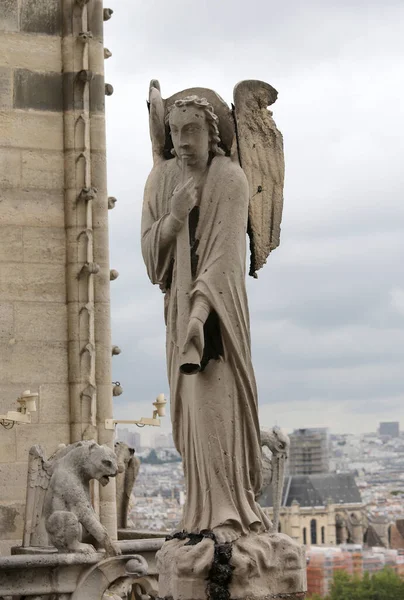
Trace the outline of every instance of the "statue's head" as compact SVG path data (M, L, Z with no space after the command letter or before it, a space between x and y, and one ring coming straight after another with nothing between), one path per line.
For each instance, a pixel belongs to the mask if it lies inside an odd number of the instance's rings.
M213 109L212 105L204 98L200 98L197 96L188 96L178 100L168 109L167 119L172 137L174 155L180 158L185 157L189 165L196 165L200 163L206 164L212 155L224 154L223 150L219 147L220 141L218 122L218 118Z

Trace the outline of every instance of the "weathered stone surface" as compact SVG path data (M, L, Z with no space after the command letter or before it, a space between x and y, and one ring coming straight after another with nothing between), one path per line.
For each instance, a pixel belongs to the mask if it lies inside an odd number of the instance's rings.
M103 37L103 11L104 9L103 4L103 0L93 0L89 6L89 21L93 34L95 38L102 41Z
M62 342L67 341L67 308L65 303L49 303L43 302L39 303L33 302L15 302L14 307L15 330L14 334L16 341L51 341Z
M8 189L0 188L0 201L1 223L8 226L16 225L25 226L36 226L63 227L64 223L64 195L62 190L52 190L52 191L36 189Z
M0 263L0 301L19 301L25 297L31 301L49 301L64 302L66 297L65 280L65 272L63 264L57 265L49 264L45 265L39 264L5 263Z
M27 460L29 449L39 440L48 455L53 454L56 450L59 444L68 444L70 432L68 424L53 423L51 427L49 424L38 424L33 427L19 427L17 431L17 461L23 461Z
M2 434L0 437L0 463L11 463L16 461L16 426L14 428L6 432L2 429ZM7 413L8 410L14 410L15 407L11 408L11 403L7 403L7 404L3 409L0 405L0 414ZM0 532L1 530L1 523L0 525ZM1 516L0 519L1 522Z
M79 81L76 72L65 72L63 75L63 107L65 111L75 110L79 111L83 110L83 95L82 91L84 83ZM93 113L104 112L105 106L105 97L104 76L100 74L94 74L94 75L90 82L90 111Z
M105 151L106 146L105 123L105 118L104 114L98 113L91 116L90 126L91 138L91 150L94 151L100 150ZM65 144L65 150L75 149L76 152L83 137L83 131L79 137L78 132L79 124L74 127L75 120L79 117L77 114L71 111L65 114L66 129Z
M40 386L39 405L39 421L41 424L50 423L69 423L69 388L68 384L58 384L45 384Z
M12 88L11 69L4 67L0 67L0 109L7 109L11 108L12 104Z
M14 72L14 107L20 109L30 109L46 111L63 111L62 78L61 73L40 73L23 69L16 69Z
M9 303L5 303L1 302L0 305L0 341L7 343L9 339L13 337L14 333L14 311L13 304Z
M104 338L103 333L106 329L110 330L110 307L109 303L105 302L104 303L98 302L95 309L96 329L96 333L95 338L96 342L102 342Z
M47 150L63 150L63 117L62 113L58 113L39 111L0 111L0 120L1 142L3 146L11 146L23 148L33 148Z
M4 32L0 37L0 66L31 70L32 71L37 70L43 72L60 72L62 69L61 54L61 45L60 38L46 35L34 35L21 33L17 34ZM15 5L15 0L12 0Z
M14 540L22 537L24 518L24 504L12 502L2 502L0 506L0 540L5 540L9 538L14 538ZM0 544L0 555L2 555L1 548Z
M52 35L56 35L61 33L61 0L35 0L35 3L31 0L21 0L21 13L20 18L22 31L36 33L40 33Z
M246 598L263 599L280 594L301 594L307 590L305 555L303 547L284 534L266 534L262 533L243 536L231 544L223 545L214 544L214 540L206 538L193 545L186 545L188 539L181 540L175 539L166 542L156 556L159 575L159 595L165 598L172 598L176 600L205 600L210 597L208 589L212 585L224 595L228 593L231 598ZM212 566L219 553L222 555L220 577L215 581ZM229 577L226 584L224 576L226 566L229 568Z
M21 383L13 384L8 381L1 381L0 408L0 413L3 414L10 410L16 410L17 406L16 399L20 396L22 391L30 388L29 382L24 382L23 386ZM17 431L16 425L13 430L9 431ZM3 348L7 347L3 342L2 346ZM0 355L2 356L2 360L4 360L4 356L2 355L0 350Z
M1 531L0 534L0 556L7 556L11 554L11 549L16 543L16 539L20 539L21 535L16 536L16 538L12 539L2 540L1 537ZM18 505L22 508L21 509L20 515L21 514L23 513L23 509L22 505ZM13 506L17 506L17 505L13 503Z
M77 68L77 65L80 65L82 60L83 44L78 42L76 36L69 36L63 38L64 54L64 61L63 68L65 73L76 72ZM93 37L88 39L87 41L89 56L89 65L91 65L91 72L95 75L99 75L103 76L105 59L103 45L94 35L91 31Z
M27 468L26 457L24 457L24 462L18 462L3 464L0 469L0 488L2 491L2 503L5 502L13 501L17 503L24 502L25 504L26 481L27 477Z
M21 152L18 148L14 149L4 147L0 147L0 187L16 187L20 186L21 182L22 171ZM3 224L3 218L1 222Z
M22 227L4 226L0 226L0 262L21 262L23 259L22 232Z
M106 157L104 151L91 151L92 177L92 183L98 189L97 200L98 202L102 202L105 206L107 202L107 189L106 166Z
M25 227L23 231L24 261L35 263L65 263L66 258L65 237L65 231L61 228L54 228L48 227L44 228L34 227Z
M16 31L19 29L18 18L18 2L15 0L2 0L1 5L0 31Z
M54 189L60 189L64 187L64 157L62 152L39 152L25 149L22 153L22 184L25 189L33 187L37 188Z
M46 383L62 383L68 381L67 364L67 344L60 342L16 342L10 348L11 356L9 366L9 381L13 383L25 382L28 379L33 387Z
M109 275L109 269L103 267L95 277L95 296L96 302L104 303L105 302L109 303L110 298Z

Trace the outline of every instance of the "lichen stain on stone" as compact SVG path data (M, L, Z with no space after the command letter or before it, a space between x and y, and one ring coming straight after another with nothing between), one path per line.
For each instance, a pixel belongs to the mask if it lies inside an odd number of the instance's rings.
M16 519L18 515L18 511L14 508L10 506L0 506L0 538L4 536L2 535L12 533L16 531Z

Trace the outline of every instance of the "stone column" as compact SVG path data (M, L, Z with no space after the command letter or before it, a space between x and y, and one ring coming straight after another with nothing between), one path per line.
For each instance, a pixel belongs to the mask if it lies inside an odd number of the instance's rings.
M62 21L61 0L2 0L0 11L0 390L0 414L16 408L16 400L26 388L40 394L31 425L16 425L10 430L0 429L0 554L8 553L9 548L21 540L26 487L28 449L39 440L48 456L62 443L69 443L68 336L66 294L66 245L64 211L64 156L61 28Z
M290 537L298 542L302 542L301 522L300 511L300 506L298 502L294 500L291 505L290 514Z
M335 507L333 504L332 500L328 500L326 504L327 518L327 524L326 545L336 545L336 522Z
M101 444L105 443L112 447L114 432L105 430L105 418L112 418L112 400L109 277L108 206L106 183L104 51L103 44L103 8L101 0L64 0L64 26L63 49L65 93L64 103L65 143L65 205L68 246L67 284L69 313L69 373L72 441L83 439L95 439ZM93 487L93 501L103 523L113 538L116 534L115 481L104 488Z

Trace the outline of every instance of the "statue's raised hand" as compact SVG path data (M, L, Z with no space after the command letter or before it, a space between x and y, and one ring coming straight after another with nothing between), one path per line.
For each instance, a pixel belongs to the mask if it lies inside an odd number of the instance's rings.
M197 194L193 179L191 176L185 183L177 185L171 199L171 213L178 221L183 222L185 221L189 213L196 204L197 202Z

